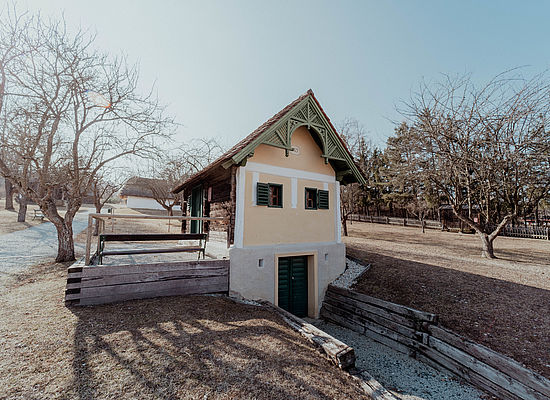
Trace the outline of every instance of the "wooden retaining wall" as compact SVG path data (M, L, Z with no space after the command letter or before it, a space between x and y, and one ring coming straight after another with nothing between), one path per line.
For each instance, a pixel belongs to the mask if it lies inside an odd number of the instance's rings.
M206 260L187 262L176 262L149 264L125 265L86 266L82 260L69 267L68 272L65 300L66 304L75 305L88 305L101 304L127 300L179 295L222 293L227 293L229 289L229 260Z
M368 296L363 294L330 285L326 293L320 315L325 319L363 334L398 351L409 355L446 373L450 372L477 387L502 399L509 400L525 399L534 400L550 399L550 380L524 367L519 363L488 348L471 341L453 332L439 326L437 315L423 312Z

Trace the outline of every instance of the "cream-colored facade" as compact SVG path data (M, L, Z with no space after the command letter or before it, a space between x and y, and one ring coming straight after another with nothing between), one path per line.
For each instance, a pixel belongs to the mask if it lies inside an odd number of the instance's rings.
M238 167L236 182L236 210L234 246L230 251L231 268L230 289L247 298L269 300L277 305L278 277L278 258L301 255L308 256L308 316L317 317L320 305L328 284L345 270L345 247L341 242L340 227L339 184L336 180L333 168L323 160L321 150L306 127L300 127L293 132L291 140L293 151L286 156L284 149L262 144L257 147L245 166ZM256 205L256 187L258 182L282 185L282 208ZM305 188L313 188L329 191L329 209L305 209Z

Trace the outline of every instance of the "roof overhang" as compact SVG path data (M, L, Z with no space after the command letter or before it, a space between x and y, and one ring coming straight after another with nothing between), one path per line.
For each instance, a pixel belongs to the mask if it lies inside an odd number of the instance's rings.
M242 165L246 163L246 159L253 156L255 149L262 144L277 147L285 150L287 154L292 150L291 139L293 133L298 127L305 126L313 134L322 151L321 157L334 168L338 180L345 184L357 182L362 184L366 183L364 176L355 163L352 156L330 121L311 92L311 93L291 109L280 119L221 165L226 169L232 165Z

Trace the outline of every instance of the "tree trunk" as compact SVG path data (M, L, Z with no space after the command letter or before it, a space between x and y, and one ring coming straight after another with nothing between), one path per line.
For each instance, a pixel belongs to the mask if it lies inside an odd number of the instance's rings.
M72 220L63 219L61 224L56 224L57 233L58 237L58 251L57 256L55 261L58 262L74 261L75 259L74 243L73 236L72 224Z
M92 235L95 236L99 235L98 234L99 228L99 221L98 219L94 219L94 223ZM97 213L101 213L102 205L100 204L95 204L95 212Z
M348 236L347 221L347 216L344 215L342 219L343 235L347 237Z
M5 179L5 190L6 194L5 209L8 210L14 210L13 201L13 186L11 182L6 178Z
M19 208L18 213L17 222L25 222L26 218L27 208L28 201L26 196L23 194L19 194Z
M491 237L486 233L480 232L479 235L481 239L483 247L482 256L482 257L489 258L496 258L494 254L493 245L493 240L489 238Z

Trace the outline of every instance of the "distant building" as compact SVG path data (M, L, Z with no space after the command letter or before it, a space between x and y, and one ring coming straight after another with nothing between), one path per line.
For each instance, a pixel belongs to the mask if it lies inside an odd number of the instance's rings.
M163 185L167 184L164 181L157 179L138 177L136 176L131 178L127 181L119 192L119 197L127 204L125 205L129 208L159 210L165 210L165 208L155 200L151 189L152 185L158 184ZM174 209L180 210L180 205L174 207Z

